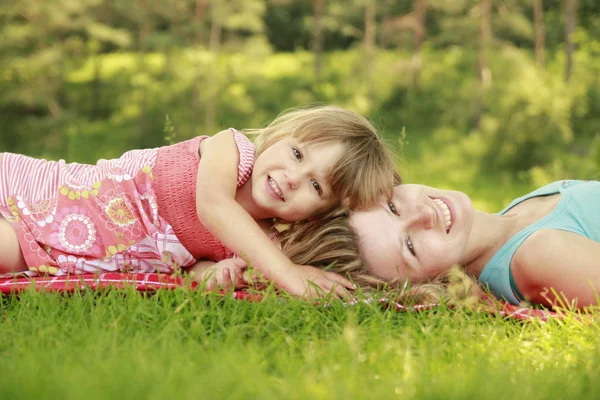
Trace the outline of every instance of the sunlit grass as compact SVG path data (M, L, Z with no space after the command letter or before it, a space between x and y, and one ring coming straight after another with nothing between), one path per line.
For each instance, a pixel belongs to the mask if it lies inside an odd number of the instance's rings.
M487 313L448 309L411 313L387 310L375 304L361 304L351 307L335 302L326 307L306 302L269 296L263 301L254 303L175 289L148 296L131 291L83 292L69 296L29 292L18 297L3 297L0 329L0 399L33 398L302 398L333 399L364 398L513 398L544 399L561 393L570 398L597 398L600 387L597 376L600 365L600 337L597 327L572 318L547 322L505 320Z

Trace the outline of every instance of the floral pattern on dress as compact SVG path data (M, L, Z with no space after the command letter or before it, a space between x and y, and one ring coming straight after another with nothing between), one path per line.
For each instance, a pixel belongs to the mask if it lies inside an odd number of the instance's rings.
M88 199L91 195L92 196L98 195L99 189L101 185L101 182L96 182L90 187L75 185L71 184L62 186L59 190L60 193L65 196L72 200Z
M105 190L95 198L98 211L98 216L104 225L104 229L114 232L118 238L127 241L132 240L142 234L139 217L138 219L139 212L134 211L134 197L120 185L111 185L110 189Z
M73 204L71 207L63 207L56 215L56 221L52 227L52 232L50 235L50 246L64 251L71 254L84 254L89 253L96 254L100 253L100 247L98 241L97 229L93 220L88 214L86 209Z
M120 182L132 180L133 178L127 171L122 168L116 167L112 167L114 168L110 168L107 172L107 178L108 178L117 182Z
M48 247L43 244L44 242L42 236L42 228L35 223L24 219L22 229L22 233L27 244L27 248L23 249L22 247L23 252L29 252L35 254L38 258L44 262L50 262L51 260L48 254Z
M48 199L42 200L36 203L27 203L22 196L15 196L18 208L23 215L30 216L40 227L44 227L47 224L52 223L54 219L54 215L56 211L56 199Z

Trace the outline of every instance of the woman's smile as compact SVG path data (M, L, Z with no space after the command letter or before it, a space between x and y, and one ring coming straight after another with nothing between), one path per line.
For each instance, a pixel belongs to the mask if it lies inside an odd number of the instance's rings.
M439 210L441 217L441 219L444 223L446 233L449 233L453 223L455 219L455 211L453 211L453 206L451 202L448 198L443 197L439 198L434 197L430 197L436 204Z

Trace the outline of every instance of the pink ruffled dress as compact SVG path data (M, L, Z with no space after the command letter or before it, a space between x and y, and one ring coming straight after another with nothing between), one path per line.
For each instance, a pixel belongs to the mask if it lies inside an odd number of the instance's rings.
M100 160L94 165L41 160L10 153L0 153L0 213L15 229L31 276L40 273L55 275L101 271L114 271L144 273L153 272L172 273L176 268L192 265L197 258L218 261L235 255L212 235L198 220L196 212L196 178L199 159L199 145L206 136L155 149L133 150L114 160ZM239 153L238 176L238 188L249 179L254 163L254 149L252 143L240 132L233 130Z

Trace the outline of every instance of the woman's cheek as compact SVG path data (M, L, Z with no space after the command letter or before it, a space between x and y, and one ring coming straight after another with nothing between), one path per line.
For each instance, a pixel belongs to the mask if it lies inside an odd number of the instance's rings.
M423 247L423 263L428 265L426 269L428 269L431 276L428 278L434 278L440 273L445 271L455 264L457 262L457 258L452 249L439 243L428 246Z

